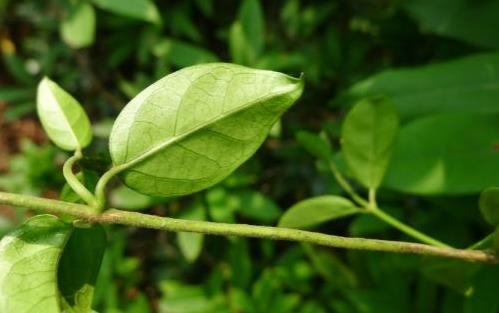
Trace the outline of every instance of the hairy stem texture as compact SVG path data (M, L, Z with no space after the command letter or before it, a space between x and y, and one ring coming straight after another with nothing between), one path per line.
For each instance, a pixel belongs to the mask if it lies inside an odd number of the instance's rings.
M177 219L150 215L113 209L108 210L101 214L92 213L88 206L30 196L0 192L0 204L23 207L60 215L68 215L91 222L107 224L116 224L177 232L191 232L215 235L250 237L301 242L340 248L391 252L426 255L444 257L476 262L493 263L499 263L499 257L492 252L484 251L463 250L443 247L437 247L423 244L360 238L350 238L300 230L274 227L239 224L231 224Z

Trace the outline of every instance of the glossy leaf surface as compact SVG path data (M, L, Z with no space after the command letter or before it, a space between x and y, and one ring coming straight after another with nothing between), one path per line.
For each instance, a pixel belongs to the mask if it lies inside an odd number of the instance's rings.
M37 100L37 111L42 124L50 139L59 147L66 150L74 150L84 148L90 144L92 137L92 131L89 119L78 101L54 82L45 77L38 85Z
M96 25L95 11L92 5L84 2L79 2L71 8L67 15L60 24L60 32L63 40L70 46L77 49L89 46L93 44L95 36L95 23Z
M367 188L377 188L381 183L389 163L391 157L393 145L397 135L399 122L395 107L387 99L381 98L375 98L359 101L346 116L342 129L342 146L343 156L350 170L356 178Z
M499 139L499 114L476 114L459 113L432 116L412 122L403 127L398 138L394 153L385 181L385 186L404 192L429 195L434 194L469 194L478 193L490 186L496 185L499 179L498 151L496 146Z
M349 91L349 96L355 99L378 95L384 95L390 98L396 106L401 119L405 121L432 114L453 111L480 112L499 112L499 89L492 87L499 83L499 53L492 53L488 54L478 54L468 57L441 63L437 63L415 68L387 70L371 77L353 86Z
M33 312L50 313L61 313L57 281L57 266L64 246L73 228L51 215L38 215L27 221L16 230L4 237L0 243L0 312L29 313Z
M59 263L58 274L58 282L61 295L69 306L77 312L91 312L91 308L94 290L97 277L106 246L106 235L104 229L99 225L75 228L66 245Z
M354 205L351 201L342 197L326 195L311 198L301 201L294 205L284 213L279 222L279 227L296 228L310 228L319 224L335 219L355 214L360 212L360 209Z
M172 196L192 193L213 185L226 177L255 152L264 140L273 124L296 100L301 94L303 87L302 80L275 72L252 69L232 64L213 63L189 67L166 76L143 91L129 103L117 118L110 137L110 152L116 170L121 171L121 177L128 186L142 193L161 196Z

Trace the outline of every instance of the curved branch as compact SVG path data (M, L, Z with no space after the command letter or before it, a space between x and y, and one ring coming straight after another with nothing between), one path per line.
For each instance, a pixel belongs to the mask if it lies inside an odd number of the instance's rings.
M293 229L242 224L232 224L176 219L114 209L110 209L99 215L91 212L86 205L78 204L23 195L0 192L0 204L5 204L39 210L54 214L60 214L68 215L91 222L107 224L116 224L178 232L191 232L215 235L250 237L301 242L339 248L392 252L435 256L458 259L474 262L493 263L499 263L499 256L493 252L485 251L462 250L458 249L438 247L423 244L371 239L343 237Z

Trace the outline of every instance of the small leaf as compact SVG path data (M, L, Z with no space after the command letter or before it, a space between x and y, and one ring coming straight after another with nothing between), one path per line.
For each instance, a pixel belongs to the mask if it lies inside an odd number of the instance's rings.
M204 240L204 235L196 233L181 232L177 234L177 243L182 253L188 262L192 263L198 258L202 251L203 244ZM178 217L182 219L195 220L206 220L206 213L204 207L200 201L196 201L192 205Z
M303 88L303 81L280 73L253 69L231 64L213 63L189 67L169 75L144 90L129 103L117 118L110 136L110 152L116 172L121 172L121 177L129 187L145 194L163 196L174 196L188 194L210 187L225 178L252 155L264 141L271 127L278 119L300 96Z
M90 144L92 137L92 130L88 117L79 103L73 97L54 82L45 77L38 85L37 100L37 110L44 129L47 133L50 139L59 147L66 150L73 150L82 149Z
M60 33L63 40L71 47L76 49L89 46L93 44L95 37L95 11L92 5L85 2L79 2L71 8L69 13L62 21L60 25Z
M361 212L362 211L350 201L342 197L326 195L310 198L299 202L294 205L284 213L279 222L279 227L296 228L310 228L322 223L335 219L347 216Z
M486 221L490 224L494 226L499 226L499 187L492 187L483 191L480 196L479 201L479 206L482 214Z
M161 24L161 17L157 8L153 1L149 0L128 0L124 1L120 0L93 0L96 6L104 10L131 18L137 19L153 23L154 24Z
M96 281L106 246L106 235L104 230L101 225L86 226L75 228L66 246L59 262L58 273L58 282L61 295L67 304L77 312L87 312L91 311L92 300Z
M399 125L398 117L394 106L386 98L373 98L364 100L356 104L346 117L342 129L342 145L344 158L349 168L353 174L365 187L375 189L381 184L390 160Z
M0 242L0 312L31 313L31 312L60 313L59 293L57 283L57 265L64 246L73 228L51 215L38 215L28 220L16 230L4 237Z
M302 144L307 151L316 157L325 161L330 162L333 156L333 152L331 146L327 140L320 136L306 131L299 131L296 136L297 140Z

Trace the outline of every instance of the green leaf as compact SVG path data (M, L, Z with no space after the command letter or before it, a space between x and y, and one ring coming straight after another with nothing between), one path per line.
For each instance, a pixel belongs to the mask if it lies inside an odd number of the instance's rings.
M466 294L471 290L472 280L473 277L480 268L480 265L459 260L453 260L429 257L426 257L421 264L421 273L434 282L445 286L462 294Z
M28 220L16 230L4 237L0 242L0 300L0 312L31 313L29 312L60 313L59 293L57 285L57 266L64 246L73 228L51 215L38 215Z
M342 127L342 136L341 140L344 158L348 167L355 177L366 187L372 189L376 189L381 184L391 157L393 145L397 135L399 123L397 114L393 105L385 98L372 98L358 102L347 115Z
M264 44L264 24L263 13L261 5L259 0L243 0L243 1L239 10L239 15L238 20L240 21L242 29L254 54L254 57L257 57L261 52L263 48Z
M262 143L271 127L277 120L300 96L303 88L303 81L280 73L253 69L231 64L214 63L190 67L176 72L165 77L144 90L129 103L117 118L110 136L110 150L115 172L121 172L121 177L129 187L145 194L163 196L172 196L188 194L210 187L225 178L252 155Z
M278 225L279 227L296 228L310 228L331 220L347 216L361 212L362 211L349 200L338 196L327 195L325 196L319 196L300 201L287 210L281 218Z
M490 224L494 226L499 226L499 187L492 187L483 191L480 196L479 201L479 206L482 214L486 221Z
M74 309L76 313L84 313L91 312L91 307L95 285L106 246L106 235L104 229L99 225L85 225L80 227L75 228L65 247L63 254L59 262L58 273L58 282L61 295L69 306Z
M333 151L329 142L324 138L319 135L310 132L304 131L299 131L296 136L297 139L307 151L316 157L325 161L330 162L333 157Z
M143 210L150 207L156 203L158 199L153 197L148 196L137 192L125 186L120 186L113 190L110 195L110 202L112 206L118 208L128 210Z
M189 263L194 262L199 256L201 254L204 240L204 235L202 234L183 232L177 233L177 243L183 255ZM190 207L178 217L182 219L195 220L206 220L206 213L204 207L200 201L195 201Z
M281 214L281 210L278 205L263 193L250 190L245 190L240 192L230 194L230 197L235 199L230 202L238 205L236 207L239 214L245 217L249 218L265 223L270 223L274 222L278 219Z
M76 49L86 47L91 45L94 43L95 35L95 11L92 5L85 2L79 2L71 8L67 16L62 21L60 25L60 33L63 40L70 46Z
M493 30L499 29L499 2L495 1L444 0L412 0L404 2L405 10L417 20L424 31L462 40L479 46L495 48L499 48L499 33Z
M416 67L417 68L388 70L375 75L353 86L349 91L348 95L355 99L382 94L389 97L395 104L401 120L405 121L420 117L437 113L455 111L478 112L499 112L499 89L490 87L499 84L499 53L491 54L477 54L472 56L451 61Z
M219 61L218 60L217 56L210 51L197 46L174 39L164 39L157 43L153 48L153 53L158 57L164 58L176 66L183 67L202 63Z
M125 1L119 0L93 0L96 6L104 10L127 17L157 24L161 24L161 17L157 8L153 1L149 0L129 0Z
M38 115L46 132L51 140L59 147L66 150L73 150L82 149L90 144L92 137L92 130L88 117L79 103L73 97L54 82L45 77L38 85L37 100L37 107Z
M499 114L479 114L458 113L432 116L414 121L403 127L398 138L394 153L384 184L387 187L404 192L423 195L452 194L471 194L478 193L488 187L497 184L499 177L499 168L497 147L499 128Z

